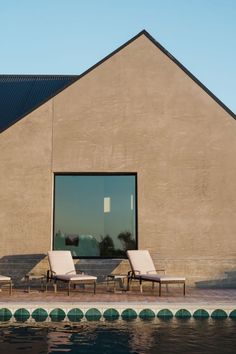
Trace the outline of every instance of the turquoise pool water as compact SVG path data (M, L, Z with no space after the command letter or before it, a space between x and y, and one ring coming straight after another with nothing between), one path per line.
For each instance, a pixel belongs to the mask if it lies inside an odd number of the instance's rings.
M187 320L173 319L167 320L161 320L157 319L144 321L139 319L126 321L122 320L112 321L91 321L64 324L64 323L33 324L2 324L0 328L0 353L19 354L19 353L30 354L68 353L89 354L101 353L108 354L132 354L136 353L143 354L181 353L202 354L232 354L236 353L236 321L231 319L219 320L210 319L198 320L192 318Z

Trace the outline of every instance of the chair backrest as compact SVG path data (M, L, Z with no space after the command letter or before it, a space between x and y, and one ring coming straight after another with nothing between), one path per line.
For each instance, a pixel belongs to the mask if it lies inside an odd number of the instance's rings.
M72 274L76 274L76 272L72 256L70 251L49 251L48 254L49 263L51 271L56 275Z
M149 273L152 274L156 274L155 266L148 250L128 250L127 253L128 258L131 266L131 268L135 275L140 275Z

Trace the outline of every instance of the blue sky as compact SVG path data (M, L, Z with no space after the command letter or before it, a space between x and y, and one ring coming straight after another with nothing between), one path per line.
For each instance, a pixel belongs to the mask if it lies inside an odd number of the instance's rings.
M145 29L236 114L236 0L0 0L0 41L1 45L0 66L0 74L80 74L108 54L141 31Z

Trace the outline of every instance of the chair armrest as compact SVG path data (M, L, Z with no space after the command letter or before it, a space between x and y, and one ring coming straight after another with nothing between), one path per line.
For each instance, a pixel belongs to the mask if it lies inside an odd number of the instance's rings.
M165 275L166 271L165 269L164 269L156 269L156 272L163 272Z
M133 273L134 275L141 274L141 271L139 270L133 270Z
M130 271L129 271L127 275L128 277L128 279L135 279L137 275L138 277L138 275L142 273L138 270L132 270Z

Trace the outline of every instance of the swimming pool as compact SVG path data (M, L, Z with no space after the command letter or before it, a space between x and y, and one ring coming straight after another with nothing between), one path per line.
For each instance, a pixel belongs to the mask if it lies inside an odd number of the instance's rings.
M97 321L88 321L73 323L57 323L53 322L47 323L23 324L13 323L9 324L3 323L0 327L0 353L4 353L17 354L21 353L28 354L39 354L66 353L93 354L98 353L111 354L160 354L169 353L176 354L180 353L203 354L232 354L236 352L236 321L232 319L224 319L218 320L210 318L198 320L193 318L187 319L180 319L174 318L167 320L163 320L157 318L150 320L145 320L137 319L133 320Z

